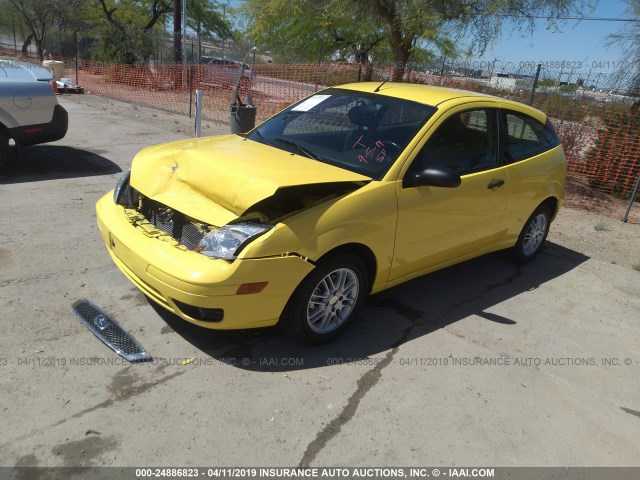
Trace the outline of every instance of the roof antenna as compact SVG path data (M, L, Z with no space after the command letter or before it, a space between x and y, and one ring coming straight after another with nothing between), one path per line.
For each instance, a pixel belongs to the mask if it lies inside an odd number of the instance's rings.
M384 80L373 92L373 93L377 93L381 88L387 81L388 80Z

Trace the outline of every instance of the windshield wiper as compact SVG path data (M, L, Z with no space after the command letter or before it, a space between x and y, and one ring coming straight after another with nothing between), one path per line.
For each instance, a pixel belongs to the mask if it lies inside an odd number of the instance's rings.
M321 161L320 157L294 142L283 138L275 137L273 140L283 144L288 145L293 147L301 153L310 158Z

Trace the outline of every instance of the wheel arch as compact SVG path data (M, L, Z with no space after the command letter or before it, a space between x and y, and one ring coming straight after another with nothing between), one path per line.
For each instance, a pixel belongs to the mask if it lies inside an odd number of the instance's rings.
M372 250L364 244L358 243L348 243L333 248L321 256L315 263L320 263L327 260L329 258L340 255L351 255L356 257L362 261L365 267L368 277L367 294L369 294L374 284L377 271L377 267L378 263Z
M10 141L12 137L11 131L0 121L0 163L4 163L8 160L10 153Z
M542 207L548 207L551 213L551 222L555 218L559 210L560 202L558 198L554 196L550 196L540 203L534 210L534 212Z
M7 134L8 138L12 138L11 132L10 132L9 128L4 125L0 118L0 132L5 133Z
M354 319L354 312L361 307L370 291L376 268L376 261L373 252L365 245L358 243L349 243L337 246L325 253L313 263L317 264L317 268L311 271L291 294L279 318L279 326L294 337L308 345L317 345L331 341L339 335L350 323L350 319ZM347 318L332 331L319 333L311 329L309 325L308 313L309 297L312 293L319 279L328 274L334 269L344 267L343 261L347 264L347 256L353 258L352 263L357 262L357 270L364 268L368 284L357 296L355 305ZM322 264L326 264L323 270Z

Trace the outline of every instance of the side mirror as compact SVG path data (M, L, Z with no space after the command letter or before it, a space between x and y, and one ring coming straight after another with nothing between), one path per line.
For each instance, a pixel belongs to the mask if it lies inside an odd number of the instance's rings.
M403 188L417 187L422 186L431 186L449 188L454 188L460 186L461 182L461 178L459 174L453 170L447 167L435 167L429 168L415 174L410 174L403 179Z

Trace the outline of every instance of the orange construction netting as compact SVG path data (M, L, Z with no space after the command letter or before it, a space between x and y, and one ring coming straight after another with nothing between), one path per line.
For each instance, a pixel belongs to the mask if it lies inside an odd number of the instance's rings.
M640 175L640 113L637 102L621 95L604 95L596 91L575 89L569 96L561 88L539 89L535 95L533 105L547 113L559 135L567 156L568 166L566 205L621 218L625 212L634 187ZM188 115L195 88L203 91L203 119L227 124L238 69L189 64L184 72L182 65L118 65L80 61L77 82L88 93L126 102L148 106L183 115ZM319 64L257 64L240 80L239 91L243 102L249 93L257 107L257 120L264 120L288 105L324 87L368 79L376 81L390 80L392 70L388 68L367 68L347 63ZM530 99L530 88L516 88L490 82L485 79L467 78L458 74L414 73L406 74L406 81L455 87L484 92L528 103ZM640 192L629 215L629 222L640 223ZM74 59L65 62L65 75L75 82L76 68Z

